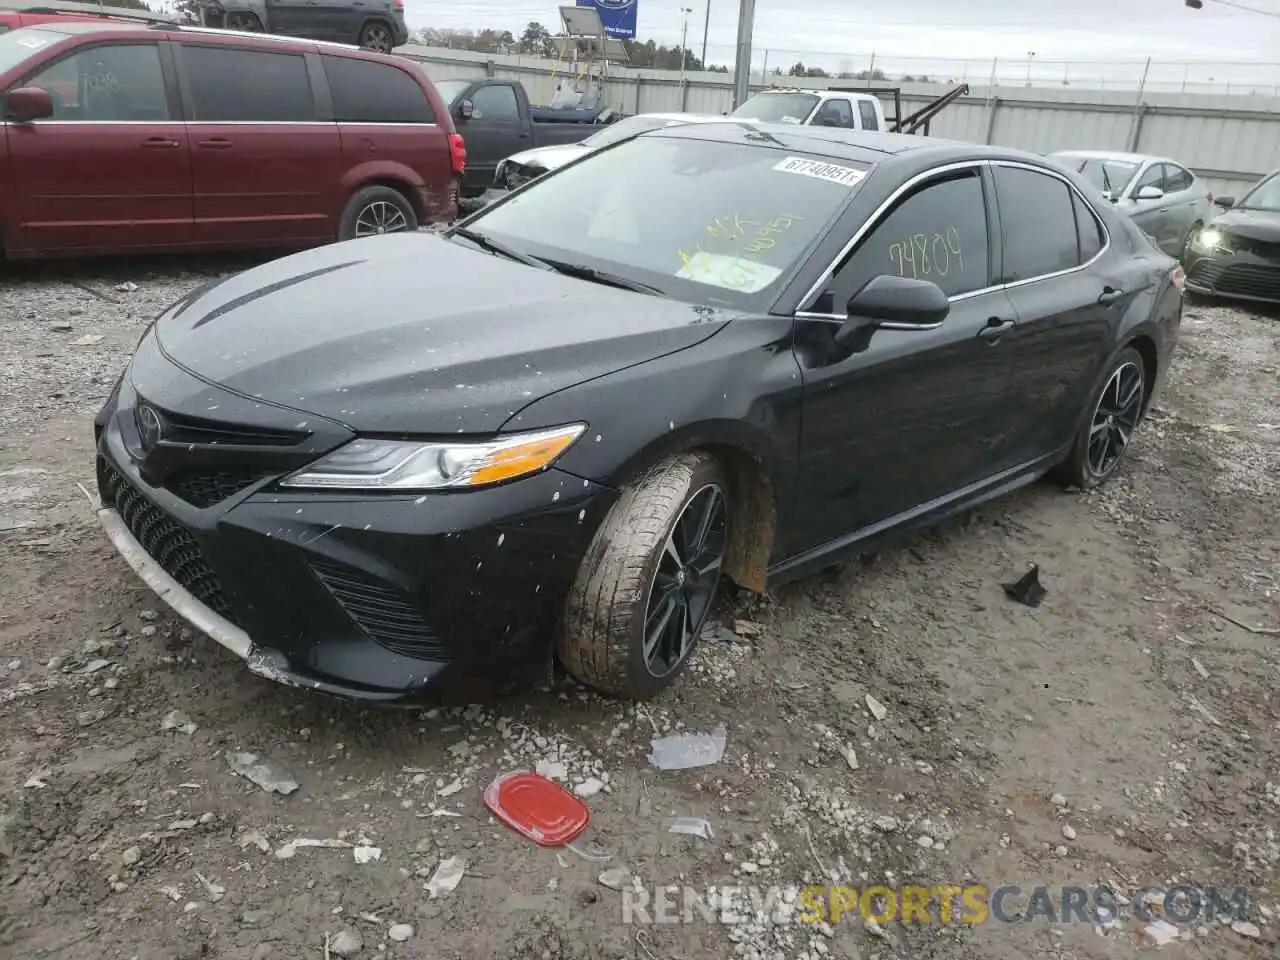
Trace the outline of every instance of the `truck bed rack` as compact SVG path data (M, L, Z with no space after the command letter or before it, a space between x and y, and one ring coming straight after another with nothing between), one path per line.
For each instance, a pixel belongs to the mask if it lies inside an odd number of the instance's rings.
M893 99L894 111L892 116L885 115L890 131L897 133L930 135L930 126L932 118L961 97L970 94L969 84L960 84L904 118L902 110L901 87L828 87L830 91L870 94L880 98L884 103L889 95Z

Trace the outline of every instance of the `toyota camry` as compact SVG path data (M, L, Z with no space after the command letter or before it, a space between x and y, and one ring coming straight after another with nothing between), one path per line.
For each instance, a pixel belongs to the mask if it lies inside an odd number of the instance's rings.
M1113 476L1165 375L1179 330L1182 269L1074 174L1031 154L931 139L810 127L719 123L662 128L607 147L534 181L441 235L406 234L354 240L278 260L199 288L156 318L96 421L100 522L126 562L181 615L269 678L359 699L404 702L467 676L511 676L554 655L578 679L614 696L645 699L666 688L689 661L720 587L728 580L756 592L872 548L890 533L933 521L1053 473L1082 489Z

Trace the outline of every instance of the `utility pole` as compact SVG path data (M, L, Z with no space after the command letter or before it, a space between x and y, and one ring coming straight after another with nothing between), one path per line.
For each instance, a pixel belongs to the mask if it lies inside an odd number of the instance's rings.
M687 47L688 18L692 10L691 8L683 7L679 9L683 16L681 48L681 64L680 77L682 84L686 76L688 60Z
M705 0L706 6L704 25L704 30L701 51L701 60L704 70L708 69L707 58L707 52L709 28L710 8L710 0Z
M741 106L750 95L751 57L755 0L739 0L739 10L734 79L733 109Z

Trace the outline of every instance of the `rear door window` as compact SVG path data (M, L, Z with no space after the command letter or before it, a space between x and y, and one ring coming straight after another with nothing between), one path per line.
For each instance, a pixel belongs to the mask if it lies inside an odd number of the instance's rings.
M865 100L860 100L858 103L862 129L867 130L879 130L878 116L874 104Z
M1085 263L1093 259L1101 250L1105 241L1102 225L1083 200L1072 190L1072 201L1075 213L1079 246L1079 261Z
M1080 264L1080 250L1072 192L1064 181L1054 176L1018 167L995 166L995 179L1000 212L1004 257L1004 282L1011 283L1071 269Z
M322 59L330 90L335 120L342 122L377 123L434 123L436 118L430 104L418 83L404 71L392 65L365 60L324 55Z
M240 49L227 46L205 46L184 43L181 49L194 105L193 122L310 122L317 118L305 60L303 55Z

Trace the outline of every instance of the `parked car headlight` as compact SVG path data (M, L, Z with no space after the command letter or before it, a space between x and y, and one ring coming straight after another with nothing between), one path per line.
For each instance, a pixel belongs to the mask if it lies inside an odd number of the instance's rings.
M515 434L486 441L420 442L358 438L282 480L281 486L295 488L414 490L481 487L519 478L548 469L582 434L587 424L579 423L546 430Z
M1211 250L1215 249L1221 245L1223 237L1219 230L1212 228L1207 228L1199 232L1195 240L1195 245L1199 248L1205 250Z

